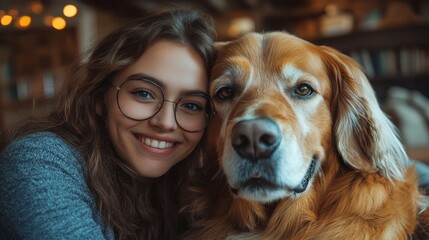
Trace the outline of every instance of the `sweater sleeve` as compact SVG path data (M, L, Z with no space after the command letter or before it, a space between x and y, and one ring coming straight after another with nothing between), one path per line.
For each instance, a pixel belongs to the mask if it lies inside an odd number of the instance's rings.
M95 201L86 184L82 160L77 152L61 139L52 133L37 133L17 140L4 150L0 157L0 239L113 239L113 234L111 230L105 230L95 207Z

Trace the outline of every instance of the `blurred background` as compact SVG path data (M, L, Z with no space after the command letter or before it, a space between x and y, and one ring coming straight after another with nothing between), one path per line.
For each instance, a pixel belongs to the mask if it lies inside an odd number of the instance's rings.
M14 123L33 115L39 116L46 113L46 107L61 85L67 69L71 62L90 49L94 43L111 31L134 17L143 15L151 11L179 5L197 7L210 13L215 20L219 41L232 40L250 31L262 31L284 30L317 44L331 46L354 58L363 68L375 90L380 103L384 110L398 127L405 145L413 158L429 161L429 0L253 0L75 0L0 0L0 139Z

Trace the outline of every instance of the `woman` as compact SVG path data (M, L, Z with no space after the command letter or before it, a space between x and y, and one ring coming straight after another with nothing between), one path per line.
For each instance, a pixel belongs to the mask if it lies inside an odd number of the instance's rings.
M150 15L129 26L119 29L102 40L91 54L88 62L77 67L62 88L56 105L47 118L29 121L13 134L11 143L0 155L0 239L51 239L55 238L90 239L175 239L180 231L178 210L180 189L189 172L198 160L200 154L198 144L210 119L214 113L211 101L207 98L208 73L214 57L213 43L215 35L211 19L196 11L181 9Z

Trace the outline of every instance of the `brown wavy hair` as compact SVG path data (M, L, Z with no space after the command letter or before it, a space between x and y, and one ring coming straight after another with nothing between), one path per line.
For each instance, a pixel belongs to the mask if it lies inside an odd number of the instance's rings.
M100 41L89 56L88 60L84 63L75 64L58 95L58 99L47 117L40 119L32 119L27 121L12 132L10 140L26 134L38 131L50 131L57 134L78 149L86 162L87 178L88 185L96 200L98 209L101 213L106 226L113 229L117 239L175 239L180 231L179 205L178 201L182 186L188 174L195 166L200 154L198 145L191 155L173 167L164 175L155 179L151 179L139 177L118 157L108 136L104 116L97 115L96 106L100 104L104 107L104 96L114 76L132 64L154 43L162 39L169 40L192 47L203 59L208 75L214 59L213 43L215 38L215 32L212 19L200 11L188 9L170 9L148 15L116 30Z

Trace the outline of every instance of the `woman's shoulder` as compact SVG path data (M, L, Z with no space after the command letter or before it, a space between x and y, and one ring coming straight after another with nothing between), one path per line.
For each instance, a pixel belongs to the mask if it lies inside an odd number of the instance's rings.
M64 238L71 239L103 239L108 236L113 236L110 232L103 235L103 226L96 210L96 205L85 179L84 162L77 149L59 136L50 132L41 132L28 135L14 140L0 155L0 240L4 234L8 238L15 239L18 235L23 238L38 239Z
M30 134L18 138L12 141L4 150L2 154L5 155L9 155L17 153L34 154L36 155L41 154L45 151L62 153L62 155L70 155L68 154L76 155L77 152L76 149L58 135L52 132L38 132Z
M83 162L77 149L56 134L51 132L36 132L16 139L9 144L0 155L0 172L7 175L7 171L13 171L17 177L20 175L15 173L22 173L28 171L47 171L53 167L61 169L67 172L74 171L74 174L80 175L83 170Z
M67 149L71 149L71 147L66 141L56 134L52 132L44 131L46 132L38 132L22 136L14 140L5 148L5 152L25 149L30 148L51 148L58 149L56 148Z

